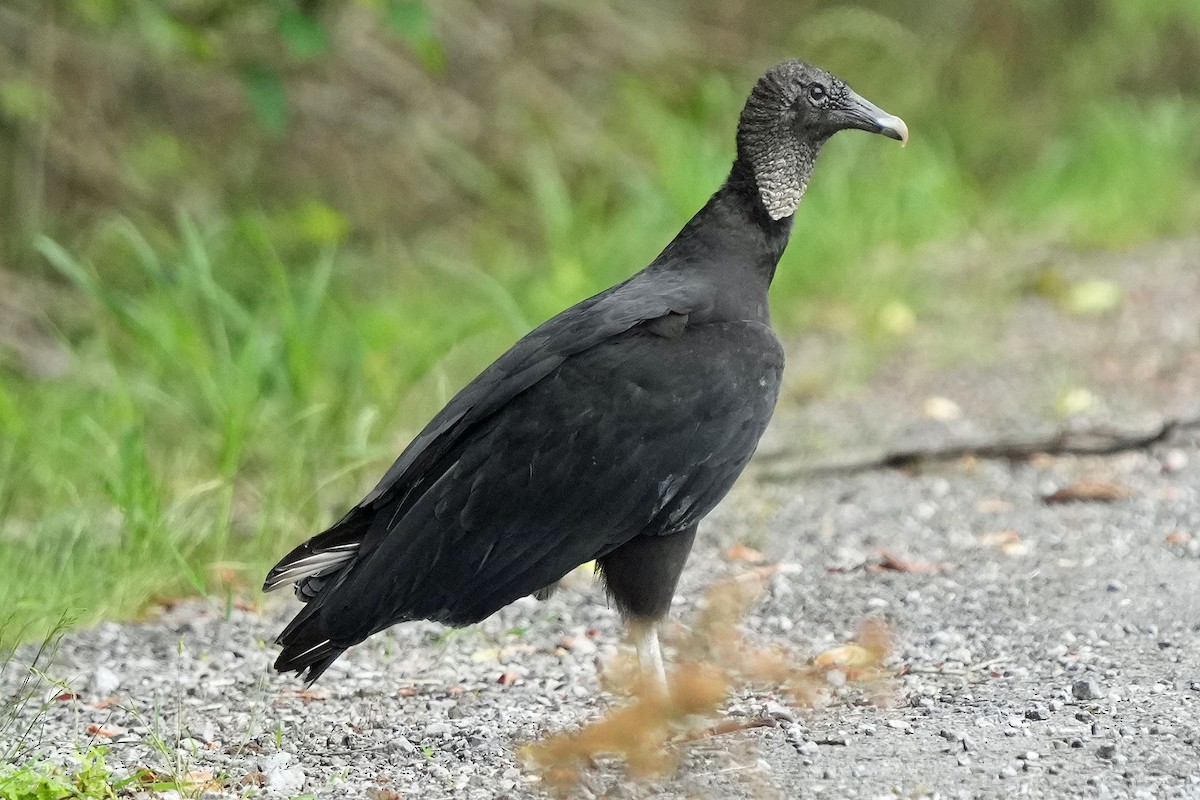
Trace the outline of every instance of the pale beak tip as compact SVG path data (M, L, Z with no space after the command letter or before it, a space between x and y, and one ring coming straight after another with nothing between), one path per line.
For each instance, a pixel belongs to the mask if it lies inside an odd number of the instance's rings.
M876 120L883 134L900 141L901 146L906 146L909 139L909 133L907 125L901 118L891 115L886 115Z

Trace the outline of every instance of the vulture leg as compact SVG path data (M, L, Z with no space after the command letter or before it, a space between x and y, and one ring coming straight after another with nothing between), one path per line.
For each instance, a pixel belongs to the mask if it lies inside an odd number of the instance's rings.
M658 634L658 621L639 621L635 620L630 623L631 634L633 638L644 683L647 687L651 687L660 695L668 695L669 689Z
M610 598L629 624L642 671L649 684L665 694L668 689L658 636L658 625L669 611L676 586L694 540L696 529L695 525L681 532L672 534L642 534L599 559L598 564Z

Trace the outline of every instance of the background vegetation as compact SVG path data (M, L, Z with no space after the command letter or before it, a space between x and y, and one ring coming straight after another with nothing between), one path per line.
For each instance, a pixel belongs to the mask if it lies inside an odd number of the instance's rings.
M930 244L1032 237L1082 247L1110 247L1194 230L1200 204L1200 5L1192 0L864 2L681 0L673 2L529 0L72 0L62 3L8 0L0 8L0 603L10 617L0 642L36 637L65 614L82 622L135 613L154 600L194 591L251 598L269 560L338 514L464 380L537 322L644 265L719 184L731 159L733 124L747 89L763 67L796 54L826 66L910 125L914 140L906 151L850 135L835 140L824 155L777 282L774 311L786 330L816 326L868 338L901 329L938 285L920 257Z

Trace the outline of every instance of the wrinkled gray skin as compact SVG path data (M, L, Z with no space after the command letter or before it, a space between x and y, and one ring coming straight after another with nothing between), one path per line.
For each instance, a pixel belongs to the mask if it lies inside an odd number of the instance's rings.
M825 71L798 61L788 61L769 71L757 82L742 113L738 129L738 153L752 168L762 203L772 219L777 220L793 215L803 196L817 156L824 143L838 130L855 128L882 134L906 143L909 133L902 120L883 111L855 93L842 81Z

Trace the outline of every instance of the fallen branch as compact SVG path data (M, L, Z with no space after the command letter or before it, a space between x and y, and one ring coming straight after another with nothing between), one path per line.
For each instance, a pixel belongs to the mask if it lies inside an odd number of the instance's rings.
M770 455L760 458L756 476L765 482L784 482L801 476L823 474L849 474L880 469L902 469L965 458L1018 460L1040 455L1107 455L1146 448L1166 440L1177 431L1200 427L1200 417L1167 419L1149 429L1120 431L1102 428L1078 431L1061 430L1048 434L1018 439L986 439L951 442L941 445L847 455L819 461L789 460L786 454Z

